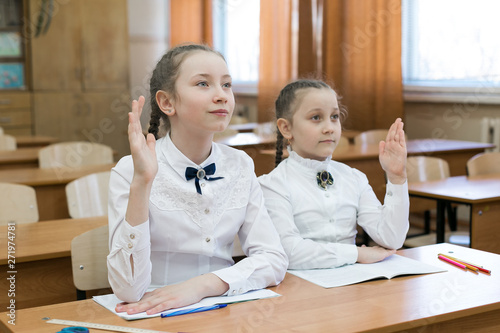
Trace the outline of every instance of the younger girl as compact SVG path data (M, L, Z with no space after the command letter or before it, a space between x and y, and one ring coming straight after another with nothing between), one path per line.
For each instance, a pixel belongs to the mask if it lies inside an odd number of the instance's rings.
M339 105L335 91L322 81L308 80L298 80L284 87L276 101L276 111L278 132L276 156L277 167L269 174L260 177L259 181L263 189L267 209L280 235L282 244L289 258L289 269L331 268L357 262L370 263L379 261L392 254L403 244L408 228L409 202L406 178L406 144L401 119L397 119L390 128L385 142L379 142L379 160L388 180L384 206L379 203L364 173L343 164L330 159L341 136L341 120L346 113ZM380 247L356 247L355 242L357 224L361 226ZM281 162L284 138L288 141L289 158Z
M144 97L132 102L132 111L129 115L129 141L132 154L121 159L111 173L109 203L110 253L108 257L109 281L116 296L127 303L117 304L116 311L132 314L145 311L150 314L195 303L205 297L227 294L234 295L280 283L284 277L288 262L277 233L264 206L262 191L255 176L253 162L244 152L212 142L213 135L227 127L234 109L234 98L231 88L231 79L224 59L220 54L203 45L182 45L172 49L158 62L150 81L152 111L149 132L145 141L140 124L140 117L144 103ZM235 264L232 258L233 241L237 233L247 257ZM166 135L158 139L160 123ZM151 292L145 292L149 287L159 287Z

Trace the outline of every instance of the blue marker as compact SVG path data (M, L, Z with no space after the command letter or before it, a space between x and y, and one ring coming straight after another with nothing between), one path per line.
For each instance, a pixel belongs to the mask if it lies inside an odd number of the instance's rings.
M207 306L195 308L187 309L176 311L169 313L162 313L161 316L162 318L167 317L169 317L181 315L193 313L207 311L226 307L228 305L226 304L217 304L215 305Z

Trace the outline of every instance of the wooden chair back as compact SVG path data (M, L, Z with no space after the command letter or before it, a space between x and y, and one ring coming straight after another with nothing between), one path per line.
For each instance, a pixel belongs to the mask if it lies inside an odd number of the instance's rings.
M113 152L110 146L96 143L81 141L77 141L73 142L67 142L51 144L39 150L39 167L43 169L47 168L70 167L76 167L90 165L106 164L113 163Z
M374 130L369 130L362 132L354 137L354 144L356 145L373 144L377 144L381 141L385 141L388 131L387 129L372 129Z
M489 174L496 173L500 173L500 152L484 152L486 153L481 153L474 156L467 161L466 166L467 171L467 175L471 176Z
M37 222L39 218L37 202L35 190L31 186L7 183L0 183L0 225L6 225L10 222L21 223L28 223Z
M107 260L107 255L109 254L108 241L109 230L107 225L91 230L75 237L71 243L71 255L73 278L74 285L78 290L83 292L91 290L104 289L110 287L108 279ZM79 295L79 299L86 298Z
M10 135L0 133L0 151L12 151L17 149L17 142L15 137Z
M448 162L446 160L439 158L427 156L411 156L407 158L407 176L408 182L418 182L438 180L448 178L450 175L450 170Z
M105 216L108 212L108 193L109 187L110 171L96 173L90 174L77 179L67 184L65 188L69 215L73 218L78 218L100 216Z

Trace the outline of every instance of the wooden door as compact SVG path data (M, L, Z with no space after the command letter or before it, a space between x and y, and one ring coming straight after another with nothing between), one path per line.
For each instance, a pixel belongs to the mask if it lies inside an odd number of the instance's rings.
M88 91L99 89L127 89L129 86L129 51L127 17L127 0L82 0L82 23L84 27L82 40L83 46L83 62L84 66L83 81L83 90Z
M81 54L81 34L82 28L80 10L80 1L55 1L52 21L46 34L35 37L33 35L37 18L40 11L41 1L37 0L30 0L30 8L29 25L32 32L31 40L32 60L32 72L33 90L37 91L74 90L81 90L82 65Z

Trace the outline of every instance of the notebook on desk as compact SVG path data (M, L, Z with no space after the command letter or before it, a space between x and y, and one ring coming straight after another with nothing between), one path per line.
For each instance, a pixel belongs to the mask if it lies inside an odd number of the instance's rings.
M375 279L383 278L390 279L396 276L424 274L434 273L446 271L445 269L426 264L413 259L394 254L382 261L370 264L360 264L358 263L335 268L327 269L293 270L288 270L289 273L316 284L325 288L331 288L354 284Z

